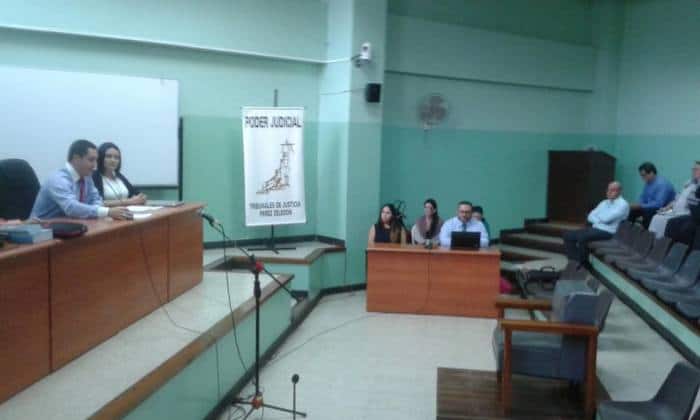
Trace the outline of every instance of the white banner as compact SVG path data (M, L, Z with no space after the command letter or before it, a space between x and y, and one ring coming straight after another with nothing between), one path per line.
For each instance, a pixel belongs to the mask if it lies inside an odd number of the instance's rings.
M244 107L242 113L245 193L245 218L246 226L264 226L302 223L306 223L303 145L304 108Z

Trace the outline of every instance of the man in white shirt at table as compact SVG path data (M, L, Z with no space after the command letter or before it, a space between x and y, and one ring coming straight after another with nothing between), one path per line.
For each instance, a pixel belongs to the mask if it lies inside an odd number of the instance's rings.
M457 216L446 221L441 228L439 238L440 246L449 248L451 245L451 240L452 232L458 231L461 232L476 232L480 233L480 247L484 248L489 246L489 237L485 226L482 222L472 218L472 204L467 201L461 201L458 205Z
M621 196L622 188L620 182L614 181L607 186L606 199L600 202L597 207L590 212L587 219L593 226L582 229L567 232L563 235L567 256L571 260L576 261L582 266L589 268L587 242L611 239L616 232L620 223L628 217L630 211L630 207L627 201Z

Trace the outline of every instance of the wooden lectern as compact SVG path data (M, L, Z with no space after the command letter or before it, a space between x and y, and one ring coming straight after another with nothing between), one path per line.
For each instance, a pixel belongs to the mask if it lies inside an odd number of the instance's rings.
M604 152L596 151L549 151L547 210L547 216L550 221L559 221L579 223L585 223L588 212L604 199L608 183L614 180L615 172L615 158Z

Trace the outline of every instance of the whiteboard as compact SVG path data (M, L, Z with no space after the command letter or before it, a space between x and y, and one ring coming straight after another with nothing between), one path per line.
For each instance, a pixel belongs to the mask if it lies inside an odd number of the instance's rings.
M0 66L0 159L13 158L26 159L32 166L42 184L51 173L64 166L70 144L77 139L87 139L98 145L109 140L119 146L122 152L122 172L134 185L165 186L177 186L179 168L178 113L178 81L116 75L70 72Z

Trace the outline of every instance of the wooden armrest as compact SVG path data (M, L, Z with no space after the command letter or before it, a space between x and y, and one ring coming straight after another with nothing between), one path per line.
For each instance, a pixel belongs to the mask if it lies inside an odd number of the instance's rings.
M495 306L501 309L510 308L517 309L540 310L551 310L551 301L545 300L531 299L511 298L504 296L498 296L495 300Z
M507 319L501 319L500 325L503 330L536 332L578 336L597 336L599 332L598 327L591 325L563 323L542 321Z

